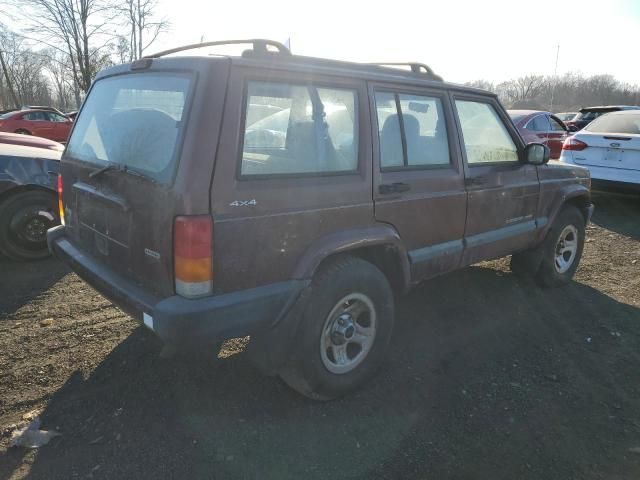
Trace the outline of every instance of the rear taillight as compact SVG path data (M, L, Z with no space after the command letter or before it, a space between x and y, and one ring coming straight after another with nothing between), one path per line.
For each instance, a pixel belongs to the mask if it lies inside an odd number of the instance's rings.
M589 146L586 143L576 139L572 137L568 137L564 142L562 148L563 150L567 150L580 151L585 149Z
M211 294L213 286L213 267L212 263L213 247L212 241L213 231L213 222L211 216L204 215L200 216L182 216L176 217L174 225L174 257L175 287L176 293L184 297L193 298Z
M58 174L57 181L58 206L59 215L61 224L65 225L64 213L63 192L63 187L62 176Z

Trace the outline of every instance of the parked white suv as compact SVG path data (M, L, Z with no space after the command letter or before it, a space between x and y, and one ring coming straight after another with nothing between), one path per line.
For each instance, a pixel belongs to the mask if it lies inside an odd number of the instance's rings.
M627 110L609 113L596 119L581 131L568 138L564 143L560 158L561 162L587 167L590 171L592 180L604 185L612 183L618 186L640 190L640 110Z

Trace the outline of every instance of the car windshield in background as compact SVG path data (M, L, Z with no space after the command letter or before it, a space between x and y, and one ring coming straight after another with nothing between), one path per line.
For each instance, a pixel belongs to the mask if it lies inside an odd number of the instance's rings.
M574 119L574 120L591 121L606 113L609 113L609 111L604 111L599 110L595 111L582 111L578 113Z
M101 166L109 164L124 166L163 183L169 183L172 178L183 128L183 122L191 79L189 75L171 74L136 74L116 76L97 81L90 93L79 116L67 149L67 156Z
M588 125L584 130L595 133L606 133L629 134L640 134L640 113L634 113L630 114L614 114L601 116Z

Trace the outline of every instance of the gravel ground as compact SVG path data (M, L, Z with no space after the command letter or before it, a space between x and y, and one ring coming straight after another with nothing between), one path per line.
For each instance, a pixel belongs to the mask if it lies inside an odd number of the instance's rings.
M511 275L507 259L483 263L423 284L398 302L399 327L386 368L362 390L346 398L324 404L311 402L289 390L278 379L263 377L245 359L240 342L228 343L222 352L226 357L216 365L161 359L159 342L55 260L22 265L0 259L0 478L58 479L81 478L173 478L322 479L331 478L510 479L640 479L640 199L597 195L594 222L589 229L582 263L574 283L556 290L542 290ZM10 433L30 414L40 414L43 429L58 431L61 435L36 451L8 447Z

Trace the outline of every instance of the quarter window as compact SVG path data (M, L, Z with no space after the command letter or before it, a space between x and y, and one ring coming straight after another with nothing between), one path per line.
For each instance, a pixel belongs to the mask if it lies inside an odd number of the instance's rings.
M462 131L467 161L470 165L487 163L508 162L518 162L517 148L503 122L491 105L485 103L470 101L456 100L456 106Z
M380 162L381 168L417 167L442 167L450 164L450 159L445 119L441 100L435 97L399 94L387 92L376 92L375 98L379 132L380 154Z
M249 82L245 116L245 124L241 171L242 175L328 173L354 171L357 167L357 125L356 94L354 90L327 88L267 82Z

